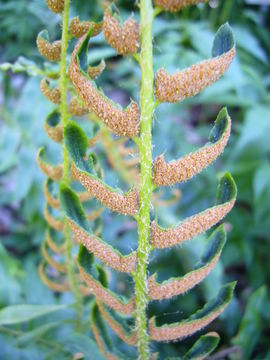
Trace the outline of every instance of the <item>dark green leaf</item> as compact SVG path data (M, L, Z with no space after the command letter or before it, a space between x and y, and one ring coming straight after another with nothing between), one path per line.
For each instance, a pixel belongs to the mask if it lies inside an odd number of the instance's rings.
M201 336L187 353L183 356L182 360L202 360L204 359L214 351L218 344L220 339L219 335L216 333L208 333L208 334Z
M220 27L215 36L214 43L213 41L212 56L215 57L220 56L225 53L229 51L233 48L235 42L234 40L234 36L231 28L228 23L226 23Z
M226 172L224 175L220 180L219 183L217 190L217 196L216 194L217 200L217 204L222 204L230 201L236 198L237 192L236 184L235 183L230 173Z

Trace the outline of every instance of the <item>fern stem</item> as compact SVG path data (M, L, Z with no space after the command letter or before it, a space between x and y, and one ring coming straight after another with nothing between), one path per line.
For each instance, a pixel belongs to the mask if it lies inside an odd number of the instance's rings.
M69 118L69 112L67 102L67 88L68 80L66 71L67 65L67 52L69 36L68 34L69 12L70 0L65 0L64 10L62 17L62 40L61 38L62 45L61 50L60 73L60 82L61 102L60 106L61 118L61 122L63 129L68 122ZM76 275L73 262L72 251L72 241L70 229L67 220L65 220L64 231L66 253L65 251L67 268L68 272L68 276L72 292L75 299L76 315L76 330L79 331L81 326L82 310L82 299L76 278ZM62 151L63 153L63 182L68 185L70 181L69 166L69 162L68 153L65 146L63 141Z
M67 63L68 34L69 9L69 0L65 0L64 11L62 17L62 34L61 43L62 45L61 50L60 73L60 82L61 102L60 107L62 127L64 128L67 124L69 119L69 114L67 102L67 75L66 71ZM69 164L68 153L63 142L63 180L67 185L69 182Z
M149 359L150 355L149 348L149 338L147 328L147 318L146 313L148 300L147 271L147 264L151 249L150 242L150 216L152 188L152 120L154 108L153 89L153 60L152 37L153 11L152 0L140 0L140 7L141 29L141 53L140 57L141 71L141 119L140 124L141 128L140 139L141 180L139 197L140 205L138 223L138 230L139 236L137 258L137 265L135 277L136 301L136 324L138 340L138 348L139 358L143 360Z

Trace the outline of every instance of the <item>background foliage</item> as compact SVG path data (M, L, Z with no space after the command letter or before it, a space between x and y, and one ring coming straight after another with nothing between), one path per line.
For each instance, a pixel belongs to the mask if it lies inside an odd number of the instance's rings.
M209 5L188 8L176 15L163 14L156 19L154 32L155 69L165 66L170 70L182 68L209 56L214 33L221 23L229 21L235 33L237 46L237 57L228 73L220 80L197 96L178 105L162 105L156 114L154 125L154 157L164 151L168 160L193 150L205 142L212 123L220 107L226 104L233 120L233 132L228 146L221 159L195 179L177 187L182 191L181 200L176 204L162 209L158 215L164 225L172 224L213 204L218 176L225 170L230 170L238 186L238 201L226 221L228 240L220 262L213 272L197 289L174 301L152 305L150 312L155 310L153 306L162 307L163 313L171 313L172 319L183 318L214 295L221 284L227 281L238 280L235 296L226 312L210 328L218 331L223 336L218 355L214 355L212 359L270 359L270 304L267 286L270 282L270 186L270 82L269 1L219 1L212 0ZM41 258L40 245L43 240L46 225L43 216L44 198L42 189L44 180L35 159L38 148L49 143L43 128L44 119L53 107L40 93L39 84L44 66L35 46L36 34L45 27L58 39L60 32L60 19L48 10L44 1L32 0L0 1L0 7L0 73L0 237L0 359L52 359L57 353L57 359L69 359L72 353L85 352L85 359L92 358L88 354L95 354L95 359L103 359L92 340L89 328L89 307L85 303L85 334L75 334L72 325L73 312L71 295L55 295L41 283L37 270ZM127 103L130 96L139 99L139 71L132 60L117 57L115 52L105 44L102 36L94 39L93 62L106 58L108 70L100 77L100 83L108 95L123 104ZM204 236L202 236L179 249L165 253L152 266L166 276L186 271L202 253ZM112 241L136 243L136 231L129 232L115 215L105 212L103 216L105 238ZM81 19L99 20L102 15L102 1L90 1L77 0L72 3L72 16L79 15ZM163 357L179 356L180 343L157 345ZM105 154L99 149L109 182L115 184L120 181L106 162ZM118 1L122 15L127 16L136 1ZM8 308L16 304L45 305L40 308ZM114 286L125 288L124 280ZM181 347L193 341L188 339Z

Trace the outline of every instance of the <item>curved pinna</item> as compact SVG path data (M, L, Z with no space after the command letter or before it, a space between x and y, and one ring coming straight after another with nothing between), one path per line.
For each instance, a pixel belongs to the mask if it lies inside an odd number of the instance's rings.
M217 81L228 69L235 55L235 47L233 34L230 25L226 24L221 26L215 37L212 50L212 58L191 66L185 70L179 71L171 75L164 69L160 69L157 73L155 79L155 96L159 102L165 102L174 103L190 97L194 96L203 90L203 89Z
M134 269L136 264L136 253L135 251L125 256L102 240L102 239L93 234L88 223L87 218L76 193L62 183L60 186L60 203L63 211L74 234L75 240L83 245L99 259L112 268L121 272L131 273Z
M173 185L177 183L186 181L199 173L208 166L220 156L226 146L230 136L231 126L231 120L227 112L226 108L223 108L218 115L209 137L209 142L204 147L177 160L166 163L163 155L158 156L155 160L153 166L153 180L154 184L160 186Z
M152 240L152 244L157 248L166 248L178 245L208 230L222 220L227 215L234 205L237 193L236 186L233 179L229 173L226 173L222 178L217 189L217 197L216 206L210 208L200 213L186 219L176 226L168 229L164 229L159 227L155 220L153 221L151 226Z
M93 113L116 134L129 137L132 137L136 136L139 130L139 111L137 103L133 101L130 104L126 109L122 109L117 104L117 106L100 91L97 88L95 84L85 72L81 68L81 64L86 64L87 60L85 52L87 49L89 40L91 36L91 29L88 34L81 38L76 45L72 54L69 71L70 77L77 92L80 97Z
M161 283L157 283L156 279L157 273L153 274L148 280L149 296L151 300L157 300L168 299L178 295L186 293L188 291L205 279L213 269L218 261L226 241L226 234L224 230L224 226L222 225L216 229L210 237L207 248L200 261L197 265L193 271L189 272L182 277L172 278Z
M71 122L64 128L64 135L66 147L72 161L73 172L82 185L104 205L113 211L121 213L125 215L135 215L138 209L138 196L137 191L134 187L128 192L124 194L119 190L116 190L110 187L101 180L97 175L94 168L94 157L89 156L88 161L85 160L88 147L88 138L82 130L77 124Z

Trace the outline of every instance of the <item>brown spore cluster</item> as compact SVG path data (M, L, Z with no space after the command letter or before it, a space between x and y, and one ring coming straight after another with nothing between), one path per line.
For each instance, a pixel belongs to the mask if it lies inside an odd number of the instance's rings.
M176 12L187 6L199 4L198 3L206 2L209 0L154 0L155 5L160 7L165 10L171 12Z
M136 332L131 333L128 337L125 331L119 323L115 321L115 320L104 307L100 301L98 301L98 306L101 314L108 324L112 329L119 337L120 339L129 345L130 345L136 346Z
M76 97L72 97L70 100L69 105L69 111L72 115L77 116L81 116L85 115L89 113L89 108L84 105L80 103Z
M135 215L138 210L138 194L135 188L131 189L127 194L121 194L120 192L112 190L101 181L89 174L89 175L79 170L73 164L73 170L77 178L86 189L93 195L104 205L105 205L113 211L121 213L125 215Z
M96 79L99 75L100 76L104 69L105 69L106 65L104 60L102 60L99 65L95 66L89 66L87 72L89 76L92 80Z
M43 95L50 101L55 104L59 104L61 99L61 95L60 92L59 87L55 87L54 89L50 88L50 84L48 80L46 79L42 79L40 84L40 88Z
M92 252L93 254L107 265L116 270L123 272L129 273L133 271L135 267L136 263L136 252L132 252L131 254L126 256L122 256L111 247L104 242L99 238L94 235L87 232L81 228L75 223L69 219L69 223L72 230L77 241L85 246L85 248Z
M104 20L104 36L106 40L109 44L112 47L116 50L118 54L125 55L134 54L138 51L140 44L140 39L139 26L137 22L134 18L130 18L126 20L122 26L121 26L119 22L113 15L109 8L105 11Z
M219 254L212 259L207 265L203 267L186 274L184 277L173 279L160 284L155 281L155 275L150 276L148 281L149 297L153 300L158 300L169 299L175 296L186 293L188 291L201 282L212 271L220 256L220 251Z
M84 40L83 36L75 47L71 59L70 67L69 71L71 79L78 94L88 108L115 133L119 135L130 137L136 136L139 130L139 109L136 102L132 101L128 108L124 110L118 108L107 98L101 93L97 89L93 82L83 75L77 62L76 56L79 48Z
M45 175L53 180L58 181L60 181L62 178L63 169L62 165L52 166L51 164L47 163L41 159L40 154L41 153L38 153L37 160L39 166L42 171Z
M212 84L220 78L228 69L235 55L235 46L229 51L220 56L209 59L193 65L185 70L176 72L177 73L171 75L163 68L158 71L155 78L155 95L158 101L172 103L178 102L186 98L194 96L204 89L206 87Z
M153 166L153 181L156 185L161 186L173 185L180 182L184 182L191 178L199 173L208 166L220 156L228 142L230 136L231 126L231 120L228 116L228 125L220 139L217 142L208 144L202 148L197 151L187 155L182 158L166 163L163 155L158 156L155 160Z
M209 324L215 319L225 310L226 306L224 306L211 313L207 316L200 319L195 320L176 324L178 325L171 324L170 326L166 325L159 327L155 326L154 318L151 318L149 322L149 333L152 339L156 341L170 341L178 339L179 340L191 335L205 327Z
M96 298L100 300L110 308L122 314L126 314L128 315L133 313L135 309L135 299L131 298L128 303L125 303L118 298L113 292L102 286L100 282L95 280L91 275L86 272L85 271L79 264L78 267L81 276Z
M46 0L47 5L50 10L55 13L62 13L64 9L64 0Z
M96 36L102 32L103 28L103 23L101 22L97 23L88 21L80 21L78 17L74 17L71 21L69 29L70 34L76 38L79 38L86 34L87 34L91 27L92 31L91 35L92 37Z
M84 105L80 103L76 97L72 97L70 100L69 105L69 111L72 115L77 116L81 116L85 115L89 113L89 108Z
M37 46L39 51L44 57L50 61L55 62L59 61L60 60L61 52L61 41L59 40L55 41L51 43L47 40L43 38L43 37L39 35L37 38Z
M44 125L45 130L48 135L51 139L57 143L61 143L63 139L63 130L61 125L60 124L56 126L53 127L49 125L45 122Z
M235 202L235 199L223 204L215 206L195 215L188 218L182 222L177 226L166 230L162 229L157 225L156 221L153 221L151 225L152 243L156 248L166 248L178 245L206 231L223 219L228 213L232 208Z

